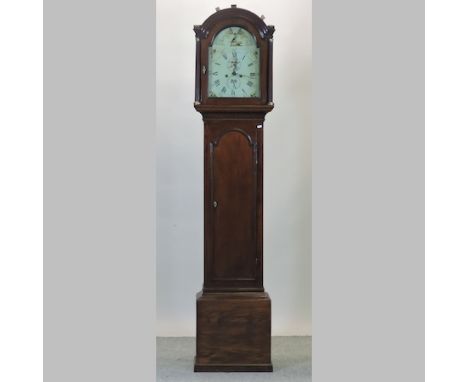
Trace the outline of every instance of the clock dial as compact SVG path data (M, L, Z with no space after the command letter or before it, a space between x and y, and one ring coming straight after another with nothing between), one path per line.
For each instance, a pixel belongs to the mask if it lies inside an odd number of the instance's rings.
M223 29L218 33L209 49L208 56L208 93L209 97L232 97L237 98L260 97L260 53L253 35L243 28L234 26Z

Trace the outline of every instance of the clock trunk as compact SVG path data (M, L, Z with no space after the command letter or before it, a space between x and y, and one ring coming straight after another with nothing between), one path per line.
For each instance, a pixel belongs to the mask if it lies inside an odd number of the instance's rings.
M262 175L262 158L263 148L262 121L257 119L232 120L222 117L205 120L205 271L204 290L229 291L247 290L254 291L263 291L262 280Z

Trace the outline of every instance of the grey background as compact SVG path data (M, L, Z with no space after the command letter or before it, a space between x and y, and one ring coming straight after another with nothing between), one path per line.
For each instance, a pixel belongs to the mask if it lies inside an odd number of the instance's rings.
M424 1L346 1L314 0L313 7L312 244L313 345L313 381L423 381L424 373ZM155 15L153 1L122 0L74 1L44 0L44 381L150 381L155 379Z
M424 381L424 1L314 0L312 29L313 46L312 203L312 333L312 378L314 382L331 381L357 381L364 382Z
M70 1L44 0L44 382L82 382L155 381L155 73L155 7L153 1L91 0Z

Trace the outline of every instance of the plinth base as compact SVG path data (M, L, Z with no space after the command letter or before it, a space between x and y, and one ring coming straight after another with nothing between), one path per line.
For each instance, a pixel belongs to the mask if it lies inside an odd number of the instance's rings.
M210 372L223 371L228 372L257 371L272 372L271 353L271 301L268 294L264 292L199 293L197 295L197 326L196 353L194 371L199 372Z

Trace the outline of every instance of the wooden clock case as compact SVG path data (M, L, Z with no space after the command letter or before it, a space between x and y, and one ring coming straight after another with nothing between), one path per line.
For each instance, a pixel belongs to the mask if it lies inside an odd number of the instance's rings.
M196 38L196 50L195 109L202 114L204 125L204 277L203 290L196 295L196 342L195 371L272 371L271 354L271 301L263 286L263 124L266 114L273 109L272 94L272 48L274 27L266 25L261 18L249 11L232 6L212 14L203 24L194 27ZM208 98L208 48L219 31L230 26L242 27L253 35L260 50L260 98Z

